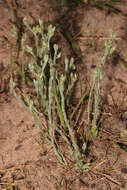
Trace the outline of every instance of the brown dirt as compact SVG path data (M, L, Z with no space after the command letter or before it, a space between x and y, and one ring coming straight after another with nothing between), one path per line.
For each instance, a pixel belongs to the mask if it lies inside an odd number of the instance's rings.
M87 5L83 8L78 7L69 11L67 18L61 17L62 11L51 8L56 6L55 1L35 0L10 1L0 0L0 88L0 189L5 190L11 183L14 190L73 190L118 190L127 189L127 153L118 146L117 142L127 144L127 138L121 135L122 131L127 128L127 69L123 63L122 58L127 63L127 4L126 0L120 2L114 5L123 12L123 15L114 14L114 13L100 10L91 5ZM110 29L114 29L117 39L114 45L116 46L116 51L122 59L116 56L111 57L106 64L104 70L104 75L101 93L101 106L104 112L103 117L99 131L99 135L90 146L88 152L87 161L91 161L91 168L80 174L75 168L67 169L62 167L57 160L51 148L43 139L38 128L36 127L29 114L17 101L9 90L8 81L9 83L9 72L8 72L11 49L11 45L14 41L13 35L14 18L10 7L16 8L17 14L20 19L26 16L31 24L36 23L40 17L46 22L58 19L63 29L69 29L78 43L82 53L82 58L79 59L65 38L63 34L59 31L59 43L64 55L74 54L76 60L80 62L78 65L80 80L82 80L82 85L83 91L89 87L92 83L93 72L101 61L102 56L104 52L104 41L108 38ZM79 85L77 85L76 100L80 96ZM85 113L81 121L84 127L86 126Z

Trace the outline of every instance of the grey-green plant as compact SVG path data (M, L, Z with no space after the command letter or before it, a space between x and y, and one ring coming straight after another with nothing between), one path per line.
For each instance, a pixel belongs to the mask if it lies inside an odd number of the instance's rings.
M98 124L97 122L99 114L99 108L100 98L101 82L103 78L103 70L104 66L107 61L108 57L115 51L115 47L113 45L114 39L115 41L115 36L113 31L111 31L110 38L105 43L105 52L103 57L102 58L101 64L100 64L94 74L93 79L93 84L90 90L89 100L88 105L88 123L90 120L90 111L92 100L92 95L93 97L93 113L92 126L89 130L88 139L88 141L92 141L95 136L96 138L98 131Z
M30 54L33 59L34 60L28 64L28 69L33 79L33 84L36 94L35 100L29 97L23 100L16 91L16 85L12 77L10 82L13 92L16 97L30 112L36 124L39 128L45 138L52 147L58 159L62 164L67 165L69 160L62 149L59 144L59 140L58 136L63 139L62 143L65 143L68 148L68 153L72 159L74 156L76 165L81 171L89 167L89 163L84 163L82 159L84 153L86 149L86 144L85 140L82 144L82 148L79 147L75 133L72 123L69 119L67 109L69 106L72 91L77 80L76 70L73 57L70 60L66 58L63 66L64 68L62 72L59 68L59 62L61 55L57 44L54 44L52 49L51 46L51 40L54 35L55 29L52 25L48 25L47 33L43 23L40 19L39 24L36 26L31 27L28 22L26 18L24 18L24 24L28 30L32 33L35 43L34 47L26 45L27 34L23 34L22 45L22 71L23 81L25 81L25 73L24 66L25 62L24 57L24 51L26 51ZM42 124L41 119L45 119L47 126L43 128Z
M34 46L26 46L27 34L23 35L21 47L22 47L22 51L21 68L16 67L16 69L19 73L22 78L23 83L27 83L27 76L25 72L25 50L31 55L32 61L28 65L27 71L31 74L30 75L36 96L35 98L25 97L27 98L22 98L17 92L17 86L11 74L10 84L13 92L16 97L20 103L24 105L27 110L29 110L36 124L41 131L43 136L52 147L59 161L64 165L68 165L70 158L74 158L76 165L80 171L90 167L90 163L84 163L84 155L86 151L87 147L87 143L83 137L82 140L82 146L79 147L79 143L77 139L75 128L76 128L75 123L73 127L72 119L77 111L81 103L85 97L89 96L88 109L88 122L90 119L90 109L92 101L92 96L94 104L92 126L89 130L88 135L88 142L92 141L95 136L96 138L98 131L98 124L97 122L99 114L100 92L101 87L101 83L103 76L103 68L109 56L113 53L115 49L112 45L115 37L112 31L111 37L105 44L105 53L102 59L102 62L97 69L94 75L93 84L91 88L89 93L85 93L72 113L70 118L68 115L68 109L70 105L70 100L72 93L74 87L77 80L76 70L73 57L70 60L66 58L63 66L63 70L60 71L59 62L61 55L57 44L53 44L51 47L51 40L54 35L55 29L56 28L49 24L48 28L45 28L43 22L39 19L39 25L31 27L28 22L26 18L24 18L24 24L28 30L32 33L34 42ZM68 155L64 153L64 149L60 145L59 140L61 141L62 138L62 143L66 143L68 150ZM11 68L13 68L13 60L10 58ZM45 120L46 126L43 124L43 120Z

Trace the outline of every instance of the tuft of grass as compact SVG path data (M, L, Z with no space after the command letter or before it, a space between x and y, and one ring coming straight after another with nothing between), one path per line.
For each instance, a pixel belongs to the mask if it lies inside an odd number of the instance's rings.
M8 189L7 187L6 190L14 190L13 186L10 182Z
M120 2L120 0L108 0L104 1L98 0L91 0L94 2L94 6L99 9L101 10L105 10L111 12L112 12L119 15L124 16L124 15L121 10L115 7L114 4Z

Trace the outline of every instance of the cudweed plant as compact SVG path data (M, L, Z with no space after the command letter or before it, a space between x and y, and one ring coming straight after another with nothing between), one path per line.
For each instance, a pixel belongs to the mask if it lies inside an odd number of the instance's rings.
M85 141L82 147L83 151L79 148L78 144L73 128L70 123L71 123L68 118L67 107L69 106L69 102L71 95L72 90L77 80L77 76L75 70L74 60L72 57L69 61L66 57L64 65L64 72L59 72L57 64L60 57L61 57L61 53L59 51L57 43L53 45L53 53L51 53L51 47L50 43L55 31L55 27L49 25L47 29L47 33L45 32L43 23L40 19L38 25L33 27L30 26L25 17L24 19L24 23L27 28L33 34L35 43L34 47L29 46L25 47L27 36L26 34L23 35L22 44L22 71L23 81L25 80L24 59L24 51L29 52L33 59L33 62L29 63L28 68L29 72L30 72L33 79L33 84L36 94L36 101L31 98L27 98L23 101L21 98L16 92L16 85L12 77L10 83L14 94L20 102L25 105L25 106L30 112L36 124L39 128L41 130L42 134L51 145L58 159L62 164L67 165L69 161L65 157L64 151L60 148L58 139L57 135L59 134L68 147L68 151L71 157L74 156L76 165L81 171L89 167L89 163L85 165L82 159L82 152L85 152L86 146ZM38 118L43 118L41 117L48 119L47 126L47 130L43 129L41 122Z
M51 40L54 35L55 29L52 25L49 25L46 33L43 22L40 19L38 25L33 27L30 26L25 17L24 19L24 24L27 28L32 34L34 38L35 43L33 47L26 45L27 36L28 35L24 34L22 40L22 58L20 74L22 78L23 83L27 83L27 77L25 71L25 59L24 54L26 50L31 56L33 61L29 63L27 71L30 73L35 92L36 92L36 99L28 97L24 99L17 93L16 89L16 85L11 74L10 84L14 94L20 103L24 105L27 110L29 110L36 124L41 131L43 136L52 147L58 159L62 164L67 165L69 164L70 157L73 157L78 168L81 171L89 167L90 163L84 163L83 158L87 147L87 143L84 139L82 142L82 146L79 147L78 143L72 123L68 116L67 108L69 107L70 99L72 90L77 80L77 76L75 72L76 69L74 64L74 60L72 57L69 61L66 57L64 64L64 71L59 71L58 67L58 63L61 56L61 52L59 52L58 44L54 44L52 52L51 51ZM99 66L94 75L94 82L89 94L88 113L88 121L90 117L90 109L93 96L94 104L92 126L89 130L88 137L88 142L92 141L95 136L96 138L98 131L98 127L97 123L99 112L99 101L100 93L101 81L103 77L103 67L107 60L108 56L112 54L115 49L112 45L115 37L112 31L111 38L105 44L105 53L102 59L102 62ZM59 143L59 135L63 142L67 144L69 156L65 156L65 152L61 147ZM45 119L47 124L44 128L40 119ZM72 114L72 118L75 112L75 110ZM12 59L11 61L11 68L12 66Z

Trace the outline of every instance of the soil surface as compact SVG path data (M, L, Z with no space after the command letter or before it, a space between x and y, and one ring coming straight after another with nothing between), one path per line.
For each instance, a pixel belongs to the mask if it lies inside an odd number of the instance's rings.
M21 0L17 1L11 0L0 0L0 190L8 189L23 190L112 190L127 190L127 152L119 146L122 145L127 145L127 133L125 136L124 132L127 128L127 0L122 0L113 5L118 9L122 11L118 14L109 10L102 10L95 7L93 3L87 4L83 7L72 5L67 12L66 17L62 8L58 7L54 0ZM27 17L30 24L36 24L40 18L45 22L59 23L61 27L57 32L58 43L62 51L63 57L73 55L77 64L77 71L79 75L79 83L77 84L74 96L75 102L81 95L79 87L82 80L82 92L87 91L92 84L93 78L93 74L97 67L101 62L102 57L104 53L104 42L109 39L110 29L114 31L116 38L114 45L116 48L115 53L104 66L104 73L101 92L101 107L103 110L103 117L99 131L98 137L90 144L86 161L91 162L90 168L81 173L74 168L68 169L63 167L56 158L51 147L45 142L39 130L34 123L29 114L18 102L11 92L9 85L9 65L11 54L12 46L15 42L13 32L13 28L16 23L16 17L22 22L22 18ZM68 29L71 33L73 38L78 45L81 51L73 49L71 45L64 34ZM82 126L84 127L88 124L85 118L87 109L81 119ZM19 36L22 35L22 28L19 27ZM14 12L18 15L14 17ZM20 52L20 46L18 50Z

